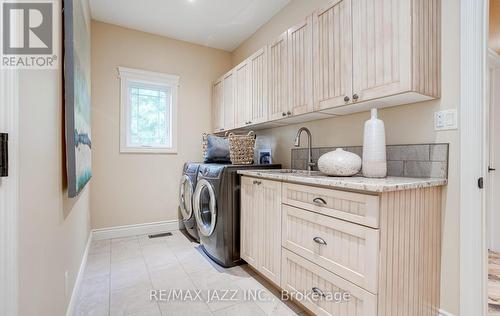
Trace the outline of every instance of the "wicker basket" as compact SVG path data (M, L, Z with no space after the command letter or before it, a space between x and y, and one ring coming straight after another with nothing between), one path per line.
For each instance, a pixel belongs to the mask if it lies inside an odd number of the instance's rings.
M228 137L229 141L230 157L232 164L239 165L248 165L253 163L254 155L255 141L256 137L255 132L251 131L246 135L238 135L231 132Z

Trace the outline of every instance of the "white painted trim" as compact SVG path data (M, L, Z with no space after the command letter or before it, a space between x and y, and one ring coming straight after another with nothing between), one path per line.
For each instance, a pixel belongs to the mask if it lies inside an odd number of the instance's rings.
M456 316L442 309L439 309L438 311L438 315L441 316Z
M120 80L120 153L165 154L177 154L178 130L178 95L180 76L123 67L117 67ZM130 138L128 126L130 125L130 110L128 90L131 82L141 84L168 87L172 90L172 103L170 109L171 124L170 125L170 146L166 147L155 146L145 147L130 146L129 141Z
M146 82L155 83L159 81L162 81L169 84L173 84L178 85L180 80L180 76L176 75L169 74L149 71L131 68L124 67L118 66L118 70L120 77L124 76L132 78L141 79Z
M132 225L121 226L113 227L106 228L94 229L92 233L93 237L93 240L98 240L114 238L126 237L138 235L153 234L159 233L168 232L179 230L179 220L172 220L170 221L165 221Z
M485 176L484 137L484 110L486 103L486 74L487 40L488 0L460 0L460 17L460 71L461 75L460 86L460 110L460 211L460 315L486 315L487 307L486 292L486 262L487 254L485 221L484 190L480 190L477 184L478 178Z
M18 239L17 233L18 229L19 187L18 177L19 139L19 73L14 70L0 70L0 131L9 133L9 177L5 178L0 178L0 284L0 315L17 315L18 311L18 259L17 255Z
M88 254L92 240L92 233L89 233L88 240L86 246L75 282L67 309L66 316L71 316L75 313L74 312L78 298L78 296L80 288L83 278L84 272L88 257Z

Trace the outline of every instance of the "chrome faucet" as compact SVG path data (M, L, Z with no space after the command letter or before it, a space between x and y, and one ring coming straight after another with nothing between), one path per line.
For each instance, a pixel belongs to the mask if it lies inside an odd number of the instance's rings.
M311 133L309 129L305 127L301 127L297 132L294 144L295 147L300 147L300 137L302 132L304 131L307 133L308 139L308 151L307 170L312 172L312 168L317 164L313 162L312 157L312 138Z

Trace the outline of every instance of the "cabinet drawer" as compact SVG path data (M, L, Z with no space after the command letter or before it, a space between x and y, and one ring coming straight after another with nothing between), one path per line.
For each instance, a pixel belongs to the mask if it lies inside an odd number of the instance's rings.
M283 183L282 192L283 196L282 199L283 203L341 219L375 228L379 228L379 197L375 195L370 195L309 186L287 183Z
M373 293L378 293L378 266L379 230L356 224L286 205L283 206L282 246L296 253L330 271Z
M346 292L350 294L350 300L342 302L329 301L324 299L316 300L301 300L302 304L309 309L316 315L353 316L375 316L377 313L377 296L361 288L301 257L283 248L282 251L282 280L281 287L287 292L311 293L314 287L327 294L331 293Z

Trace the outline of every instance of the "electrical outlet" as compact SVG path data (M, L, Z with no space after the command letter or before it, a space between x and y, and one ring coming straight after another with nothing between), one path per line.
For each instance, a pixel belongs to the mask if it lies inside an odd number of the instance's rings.
M434 124L435 130L439 131L446 130L451 130L456 129L458 128L457 123L457 112L456 108L451 110L445 110L437 112L435 112L434 117Z
M65 298L68 298L69 292L68 294L69 288L69 273L67 269L64 273L64 282L65 282L64 284Z

